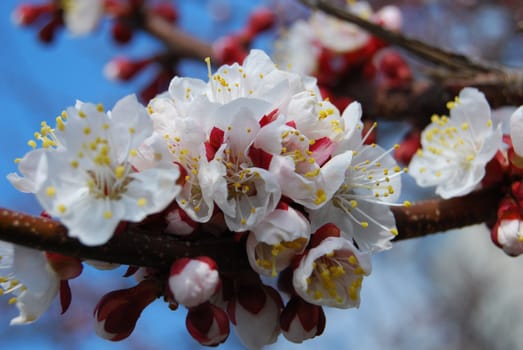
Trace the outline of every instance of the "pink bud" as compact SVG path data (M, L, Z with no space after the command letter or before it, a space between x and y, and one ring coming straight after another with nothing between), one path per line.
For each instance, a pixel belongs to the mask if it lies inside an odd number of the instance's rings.
M210 297L216 293L220 286L220 281L216 263L211 258L205 257L192 258L182 258L175 261L171 266L170 275L168 282L169 288L177 302L189 308L194 307L208 301Z
M229 324L229 320L225 311L218 307L209 303L205 303L201 305L190 309L187 315L186 324L187 329L193 338L201 344L205 346L215 346L226 341L230 331Z
M306 340L322 334L324 330L326 321L325 315L321 306L315 305L308 303L298 296L293 296L289 301L282 312L280 319L280 325L285 338L295 343L300 343Z
M135 327L137 321L143 310L161 294L161 288L157 281L151 280L146 280L141 282L137 286L127 289L117 290L104 295L97 305L94 311L95 321L95 331L101 337L113 341L118 341L126 338L131 334Z
M275 15L270 9L266 8L259 8L252 12L249 18L248 24L246 30L246 35L248 39L252 40L254 36L258 34L271 28L275 21Z
M271 287L260 285L253 285L251 284L240 287L237 292L237 298L229 303L227 312L231 321L235 326L235 330L242 343L249 349L258 349L266 345L274 343L280 333L279 319L283 304L279 293Z
M247 55L247 52L243 46L242 42L237 36L232 35L230 36L223 37L214 42L212 47L213 51L213 58L220 64L230 64L237 63L241 64Z
M42 5L30 4L22 4L17 7L13 13L12 18L16 24L24 26L31 25L44 15L51 13L56 9L55 5L51 2L50 3L40 4Z
M104 74L108 79L113 80L119 80L126 81L132 79L146 67L151 63L151 59L147 59L132 61L127 58L123 57L116 57L106 64L104 68Z

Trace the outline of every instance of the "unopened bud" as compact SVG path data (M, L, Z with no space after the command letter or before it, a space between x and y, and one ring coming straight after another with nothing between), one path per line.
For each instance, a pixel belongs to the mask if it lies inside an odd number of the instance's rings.
M52 13L55 9L55 5L51 2L52 3L48 3L39 5L33 4L22 4L18 6L15 10L12 15L13 22L18 25L25 26L31 25L44 15Z
M151 280L146 280L141 282L136 286L128 289L124 289L111 292L103 296L94 310L95 322L95 331L101 337L113 341L118 341L126 338L131 334L135 327L137 321L143 310L161 294L161 289L157 281Z
M242 343L249 349L258 349L266 345L274 343L280 333L279 318L283 305L281 297L277 291L271 287L265 286L261 285L245 285L237 289L237 298L229 303L227 312L231 321L235 326L235 330Z
M274 25L275 19L275 15L270 9L266 8L259 8L252 12L249 18L245 34L251 40L258 34L269 29Z
M285 338L294 343L301 343L306 340L322 334L324 330L326 321L325 315L321 306L315 305L308 303L298 296L293 296L287 304L281 314L280 321L280 325Z
M406 135L404 139L400 142L399 147L394 150L394 158L399 162L403 164L409 164L412 158L421 147L421 134L419 130L415 130Z
M128 25L122 21L118 20L116 20L113 25L112 30L112 36L116 43L123 44L125 44L129 42L132 38L134 33L133 32L133 28Z
M209 303L205 303L201 305L190 309L187 315L186 322L186 326L188 331L194 339L204 346L215 346L226 341L230 331L229 324L229 320L225 311L218 307Z
M175 261L172 265L168 282L169 288L177 302L189 308L197 306L209 300L210 297L216 293L220 286L220 281L216 263L211 258L205 257L192 258L182 258Z
M241 64L247 55L247 52L240 42L237 37L233 36L226 36L219 39L214 42L212 47L213 53L213 58L220 64L228 64L239 63Z
M132 79L146 67L151 63L151 59L135 60L137 61L130 60L124 57L116 57L106 64L104 68L104 74L108 79L113 80L119 80L126 81Z

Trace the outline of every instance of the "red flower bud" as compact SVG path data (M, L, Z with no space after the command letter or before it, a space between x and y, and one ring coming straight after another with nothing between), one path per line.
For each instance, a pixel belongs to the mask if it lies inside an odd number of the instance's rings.
M129 80L133 78L152 62L150 58L139 60L134 61L124 57L116 57L106 64L104 68L104 74L108 79L115 80L120 80L125 81Z
M121 44L125 44L129 42L132 38L133 36L133 28L128 25L124 22L120 20L116 20L113 25L112 30L112 36L116 43Z
M56 8L54 3L50 2L51 3L39 4L22 4L17 7L13 13L12 17L14 22L19 25L26 26L31 25L44 15L54 12Z
M399 162L403 164L409 164L412 158L416 153L419 148L421 148L421 134L419 130L415 130L406 135L402 142L400 143L398 148L394 150L394 158Z
M232 35L230 36L223 37L214 42L212 49L213 49L213 58L220 64L230 64L237 63L241 64L247 55L247 52L243 46L243 44L237 36Z
M275 15L270 9L266 8L259 8L252 12L249 18L247 26L244 35L247 40L250 41L258 34L271 28L275 21Z
M230 331L229 324L229 320L225 311L218 307L209 303L205 303L201 305L190 309L187 315L186 322L186 326L188 331L194 339L204 346L215 346L226 341Z
M298 296L293 296L286 305L280 317L280 325L285 338L295 343L300 343L306 340L322 334L324 330L326 321L325 315L321 306L308 303Z
M95 322L95 331L101 337L113 341L118 341L126 338L131 334L135 327L137 321L143 310L159 296L162 292L159 284L153 280L144 280L134 287L127 289L113 291L103 296L94 310Z

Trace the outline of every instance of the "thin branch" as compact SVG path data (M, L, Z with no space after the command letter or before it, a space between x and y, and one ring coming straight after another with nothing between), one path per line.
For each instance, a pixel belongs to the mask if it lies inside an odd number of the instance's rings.
M467 71L478 73L485 73L503 70L494 64L472 60L466 56L438 48L419 40L407 37L400 33L391 31L381 26L375 24L342 8L332 5L329 1L321 0L299 0L305 5L314 9L320 10L330 15L357 25L372 34L388 43L404 48L409 52L424 60L449 69L462 72Z
M196 240L182 240L169 235L152 235L144 225L133 224L124 232L116 235L105 245L92 247L83 245L76 239L68 236L66 227L56 221L41 217L36 217L6 209L0 209L0 239L6 241L42 250L50 251L83 259L91 259L128 265L151 267L165 269L176 259L187 256L209 256L217 262L221 272L235 272L249 268L244 244L232 235L217 237L207 237ZM475 192L463 197L447 200L434 199L420 202L408 208L400 207L393 210L396 220L399 234L396 240L410 239L453 228L457 228L492 220L496 213L497 204L502 195L499 187Z
M142 29L163 43L173 53L179 57L195 59L203 61L207 57L212 57L212 46L209 44L195 37L181 31L159 16L150 13L146 13L141 24Z

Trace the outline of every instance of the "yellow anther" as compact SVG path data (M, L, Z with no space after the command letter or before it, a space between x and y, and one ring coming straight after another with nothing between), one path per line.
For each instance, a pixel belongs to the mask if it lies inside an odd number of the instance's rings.
M350 203L350 204L352 208L356 208L358 204L359 203L355 200L351 200Z
M67 209L65 205L61 204L59 204L57 208L59 212L63 214L64 213L65 213Z
M134 134L136 132L135 128L131 127L130 126L129 131L130 134Z
M85 127L83 130L83 132L85 135L89 135L91 133L91 129L89 127Z
M131 149L129 153L130 156L135 157L138 155L138 151L135 149ZM156 159L156 156L159 155L161 159L161 154L157 153L155 153L155 159L157 160L159 159Z
M390 228L390 232L395 236L399 235L398 234L398 230L396 228L392 228L391 230Z
M103 104L99 103L96 105L96 108L99 113L100 112L104 112L104 108Z
M17 302L17 298L15 297L13 297L8 300L8 304L11 305L15 304Z
M314 201L315 204L318 205L319 205L325 202L327 199L325 191L322 189L318 189L316 193L316 197Z
M78 113L79 117L84 118L85 118L88 116L84 113L86 112L80 111L78 111Z
M363 228L367 228L369 225L369 223L364 221L360 222L360 224Z
M56 187L50 186L46 188L46 192L47 196L52 197L56 194L56 189L54 188Z
M137 205L140 207L144 207L147 203L147 199L142 197L143 198L139 198L137 201Z
M56 123L57 127L60 131L64 131L65 129L65 124L62 118L60 117L56 117Z
M113 215L114 214L110 211L106 211L103 213L103 217L106 219L111 219Z
M35 147L36 149L37 145L35 141L33 140L29 140L27 144L34 149Z
M357 265L358 263L357 259L354 255L350 255L352 256L349 256L348 260L349 264L353 265Z
M407 200L403 202L403 206L408 208L411 207L412 203L409 201Z

